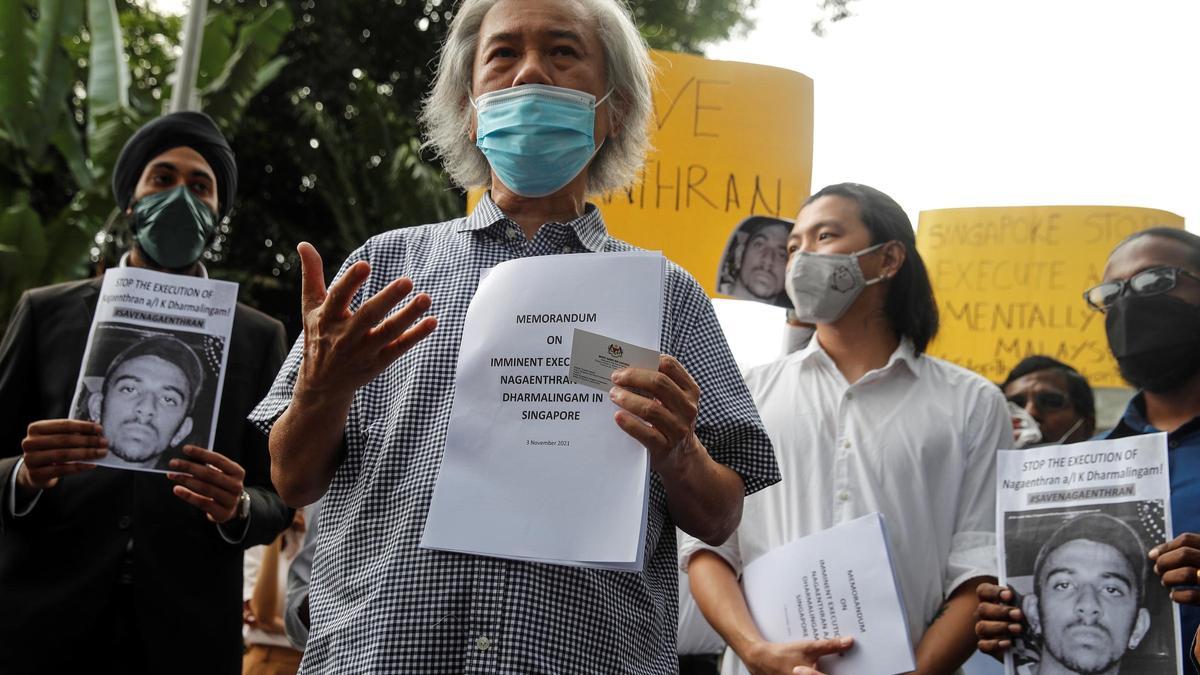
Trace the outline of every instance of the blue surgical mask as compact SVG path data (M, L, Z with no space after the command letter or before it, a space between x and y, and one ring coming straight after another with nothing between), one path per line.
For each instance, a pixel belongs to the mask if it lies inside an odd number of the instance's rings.
M215 228L215 215L185 184L173 189L148 195L140 199L132 208L132 230L139 246L156 264L169 269L181 269L191 265L199 259Z
M555 193L576 178L598 151L594 139L595 109L611 92L598 101L591 95L581 91L540 84L527 84L487 93L472 101L477 113L477 145L502 183L516 194L526 197L542 197Z

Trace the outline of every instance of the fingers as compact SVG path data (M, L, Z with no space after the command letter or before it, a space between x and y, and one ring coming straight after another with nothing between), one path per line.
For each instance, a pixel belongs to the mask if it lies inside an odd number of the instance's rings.
M102 435L102 426L92 421L69 419L53 419L51 420L41 420L33 422L27 427L27 435L31 437L38 436L66 434L71 435Z
M976 588L977 598L983 603L992 603L1001 604L1011 602L1013 597L1012 591L1007 587L989 583L981 583Z
M245 476L245 471L237 462L219 453L193 445L185 445L183 449L184 453L200 462L213 466L222 472L237 479L239 483Z
M1013 623L1002 620L978 620L975 625L976 636L982 640L1007 640L1022 633L1023 629L1022 625L1018 623Z
M980 651L990 655L998 655L1012 647L1012 641L1008 639L982 639L977 642L977 647Z
M700 395L700 390L699 386L678 360L670 355L660 355L659 371L667 376L684 392L697 401Z
M815 662L821 657L845 652L853 646L853 638L844 636L835 638L812 641L806 644L803 648L804 653Z
M313 246L307 242L302 242L296 247L300 258L302 279L302 313L306 315L325 301L326 289L322 260L319 254Z
M390 364L434 331L438 323L437 317L426 317L398 337L381 350L380 357L385 364Z
M355 315L355 321L361 324L360 330L365 333L385 318L389 312L405 297L412 291L413 285L411 280L403 277L391 282L362 304Z
M424 293L420 293L396 313L381 322L382 314L377 318L367 320L371 322L365 324L369 330L367 339L385 343L389 343L403 336L404 332L426 312L430 309L432 302L430 296ZM384 309L384 314L395 304ZM379 295L371 299L372 303ZM362 314L366 306L358 314ZM411 281L408 285L411 291Z
M107 454L106 447L98 446L96 447L70 447L47 450L26 450L23 456L25 464L32 470L65 463L98 460Z
M222 505L209 497L197 493L181 485L175 485L172 491L175 496L204 512L210 521L218 524L226 522L233 517L234 508Z
M619 427L648 450L652 452L665 450L671 447L667 438L657 430L628 411L620 410L614 414L614 420Z
M647 400L656 399L664 406L686 422L690 432L690 425L695 419L698 409L698 398L689 398L682 388L669 376L662 372L639 368L625 368L614 372L611 378L614 384L625 389L634 389L645 393ZM631 409L632 412L641 416L641 412ZM648 421L654 423L650 418L642 417Z
M1190 589L1182 589L1172 590L1170 594L1172 600L1176 603L1190 605L1200 605L1200 590L1192 588Z
M1151 550L1148 555L1153 560L1157 561L1159 557L1174 550L1186 547L1196 549L1200 549L1200 534L1187 532L1178 536L1173 540L1158 546Z
M685 419L672 411L658 399L643 396L618 386L610 390L610 399L621 408L638 417L642 421L649 424L664 438L665 448L675 447L691 430L690 419Z
M28 483L24 482L22 477L18 475L18 483L37 489L43 489L55 486L59 478L70 475L87 472L96 468L96 464L82 463L70 463L66 464L55 464L50 466L38 468L30 468L27 464L22 469L28 476Z
M348 311L350 301L369 276L370 270L369 264L364 261L358 261L351 265L328 289L324 302L324 315L331 317L344 317Z
M171 460L170 467L180 472L171 472L167 474L168 479L185 486L197 493L207 496L227 506L233 506L240 495L242 489L240 481L234 481L225 475L210 468L192 463L183 462L179 460ZM189 473L179 473L185 471Z
M1023 614L1020 609L1012 606L998 603L982 602L977 607L975 613L975 619L989 621L1001 621L1011 623L1023 621Z

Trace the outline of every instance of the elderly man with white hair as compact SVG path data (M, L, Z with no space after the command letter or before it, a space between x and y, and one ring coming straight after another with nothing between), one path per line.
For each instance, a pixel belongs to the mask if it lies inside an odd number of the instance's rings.
M274 483L288 504L305 505L325 495L310 597L311 627L302 669L307 672L371 672L674 673L676 616L675 525L707 542L722 543L739 522L744 495L779 481L773 451L704 293L689 274L670 264L665 282L660 367L614 373L615 424L647 448L652 471L643 573L574 568L418 549L444 449L464 318L482 270L515 258L550 254L629 251L633 247L608 235L599 211L584 198L631 182L644 157L651 106L650 57L626 7L620 0L465 0L457 10L423 114L429 141L459 186L491 188L469 216L449 222L397 230L373 237L351 255L327 290L316 250L302 243L304 330L268 396L251 417L270 433Z

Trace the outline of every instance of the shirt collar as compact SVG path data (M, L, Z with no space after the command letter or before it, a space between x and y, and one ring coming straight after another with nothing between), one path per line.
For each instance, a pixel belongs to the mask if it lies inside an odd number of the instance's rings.
M917 367L916 361L917 355L910 338L904 337L883 367L877 369L871 372L885 372L891 370L897 363L901 363L914 375L919 375L920 371ZM815 358L822 359L832 367L836 366L827 353L819 343L819 338L815 334L807 346L800 352L799 361L803 363Z
M600 252L609 238L600 210L591 202L585 205L584 214L563 224L574 232L582 245L592 252ZM501 224L507 224L512 222L491 198L490 191L484 193L474 210L464 219L458 228L458 232L479 231Z

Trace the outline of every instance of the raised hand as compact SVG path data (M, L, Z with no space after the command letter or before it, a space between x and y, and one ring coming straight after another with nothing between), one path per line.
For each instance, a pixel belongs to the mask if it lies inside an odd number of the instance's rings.
M107 453L108 440L103 437L101 425L89 421L65 419L53 419L34 422L27 427L27 435L22 441L23 462L17 477L17 486L28 492L55 487L61 477L94 469L95 465L87 462L103 458Z
M302 306L304 333L304 356L297 382L297 393L347 398L385 369L394 361L433 331L437 323L434 317L419 318L431 307L431 298L423 292L417 295L395 314L387 315L414 289L411 280L404 278L395 279L353 312L349 308L352 298L368 277L371 267L364 261L355 262L328 290L325 284L321 259L315 248L306 242L296 247L301 259L303 283Z

